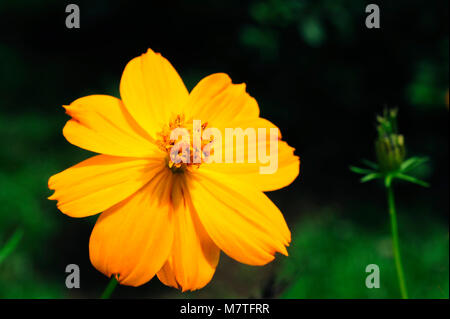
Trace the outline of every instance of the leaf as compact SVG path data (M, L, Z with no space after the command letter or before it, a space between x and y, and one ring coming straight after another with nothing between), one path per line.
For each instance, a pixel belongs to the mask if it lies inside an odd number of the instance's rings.
M409 171L419 166L428 161L428 158L426 157L412 157L406 160L401 164L400 171L405 172Z
M19 243L23 235L23 229L19 228L14 233L9 239L6 243L3 248L0 249L0 264L12 253Z
M412 183L417 184L424 187L428 187L430 186L429 183L426 182L419 179L405 174L399 173L395 175L395 177Z
M375 173L375 171L368 169L358 167L354 166L350 166L349 169L353 172L359 174L370 174Z
M382 178L383 176L383 174L379 173L372 173L367 175L360 179L361 183L364 183L375 179Z
M362 159L361 161L366 165L374 170L378 170L379 168L378 164L377 164L374 162L370 161L366 159Z
M389 175L386 175L385 180L385 185L388 189L391 185L393 176L391 174L387 174Z

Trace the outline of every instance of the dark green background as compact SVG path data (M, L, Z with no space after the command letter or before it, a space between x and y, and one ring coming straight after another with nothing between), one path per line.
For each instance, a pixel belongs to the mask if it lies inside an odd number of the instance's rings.
M432 188L426 189L408 184L396 184L400 238L407 283L412 298L449 298L448 157L448 107L445 96L448 91L449 52L448 1L376 1L381 10L381 29L365 28L365 6L373 1L337 0L174 1L102 1L76 1L81 10L81 29L65 29L65 1L24 1L2 0L0 4L0 249L18 228L24 234L19 244L0 264L0 298L60 298L99 297L108 279L91 267L88 255L88 239L96 218L72 219L59 212L54 202L48 200L47 180L52 175L90 156L89 152L78 149L64 140L61 130L67 118L61 106L88 94L118 94L120 76L126 63L149 47L167 57L178 71L190 90L203 76L218 72L227 72L235 83L245 82L251 95L259 102L262 114L280 127L284 137L302 159L300 176L291 186L268 194L284 213L293 234L289 257L280 256L266 267L251 267L239 264L223 254L213 281L201 291L184 294L164 286L156 278L140 288L118 287L114 297L263 297L312 298L396 298L400 297L395 274L384 188L378 183L360 184L347 167L363 158L374 159L375 117L386 106L399 108L399 127L404 135L409 155L430 156L430 161L415 174L430 182ZM81 289L68 290L65 286L65 266L72 262L81 266ZM365 266L372 263L379 264L381 272L381 289L365 288Z

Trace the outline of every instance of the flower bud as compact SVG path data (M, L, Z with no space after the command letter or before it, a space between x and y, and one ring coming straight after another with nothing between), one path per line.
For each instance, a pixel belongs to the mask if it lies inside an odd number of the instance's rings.
M403 135L397 133L397 109L385 109L382 116L377 116L377 125L378 137L375 143L375 149L378 162L381 171L386 172L394 171L399 169L405 158L406 153Z

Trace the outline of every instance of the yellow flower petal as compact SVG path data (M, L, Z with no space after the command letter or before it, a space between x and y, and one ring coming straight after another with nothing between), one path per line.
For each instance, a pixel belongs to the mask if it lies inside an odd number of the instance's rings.
M120 100L114 97L103 95L92 95L77 99L68 106L65 106L67 113L73 118L66 123L63 130L63 134L69 142L75 145L88 150L99 153L117 156L140 157L146 157L151 156L160 151L154 144L150 142L149 137L138 125L131 117Z
M186 110L189 116L196 120L202 120L203 123L208 122L210 127L222 128L223 127L236 127L234 123L247 119L253 119L259 117L259 108L256 100L246 93L246 84L232 84L229 76L223 73L217 73L206 77L199 82L191 92L187 103Z
M277 190L287 186L293 182L297 177L299 173L300 161L298 157L293 154L294 149L285 142L279 140L278 145L278 168L274 174L260 174L260 168L268 165L267 163L263 163L258 160L254 163L219 163L203 164L205 170L213 170L227 175L231 174L236 178L252 185L257 189L264 192Z
M193 204L205 229L217 246L228 255L240 262L251 265L263 265L273 260L276 251L287 255L286 247L290 242L290 232L280 211L262 192L247 184L223 174L200 169L193 174L189 174L189 189Z
M157 274L159 279L166 285L182 289L182 291L193 290L199 289L205 286L211 279L214 273L219 259L220 251L218 247L213 243L201 224L189 197L189 192L182 174L174 175L175 180L173 185L172 198L174 209L174 239L173 246L170 257L161 270Z
M109 277L115 275L121 284L135 286L141 285L149 281L161 268L167 259L171 250L173 237L173 226L171 206L169 201L170 191L170 173L165 170L156 176L152 181L132 196L101 214L92 232L89 245L90 259L95 268Z
M245 163L226 163L224 159L226 150L225 144L222 140L222 163L201 164L203 169L212 170L226 174L231 174L236 178L251 184L260 191L273 191L287 186L293 182L297 177L299 173L300 161L299 157L294 155L294 148L290 147L286 142L278 140L277 169L273 174L260 174L260 168L268 166L270 163L263 163L258 155L258 139L256 136L255 143L250 143L246 137L244 140L244 144L239 146L234 143L233 148L234 158L236 158L236 150L243 149ZM257 136L258 128L266 128L266 151L267 157L270 153L270 137L269 133L270 128L277 128L274 124L263 118L254 118L256 119L244 121L238 125L244 130L248 128L254 128ZM249 147L253 147L256 151L256 162L252 163L248 161L248 153ZM223 136L225 136L224 130L221 130ZM281 134L279 131L279 138L281 138Z
M51 177L48 183L48 187L56 192L49 199L58 201L57 207L64 213L72 217L85 217L99 213L107 209L133 194L148 182L157 172L161 170L164 164L164 159L145 159L116 157L105 155L97 155L86 160Z
M147 132L153 136L164 126L168 124L171 116L179 114L185 105L188 98L189 94L182 80L168 60L150 49L144 54L135 58L128 63L124 70L120 84L120 93L123 101L128 110L136 120Z

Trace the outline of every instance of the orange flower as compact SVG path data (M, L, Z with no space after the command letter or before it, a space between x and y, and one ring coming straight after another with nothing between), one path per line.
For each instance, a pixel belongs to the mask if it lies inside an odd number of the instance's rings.
M207 126L223 131L227 128L276 128L273 124L259 116L259 108L256 101L245 92L245 84L234 85L226 74L214 74L205 78L189 93L175 69L165 58L149 49L147 53L130 61L124 70L120 85L121 99L104 95L92 95L78 99L64 108L71 117L63 129L64 137L74 145L101 154L92 157L50 178L48 187L56 192L48 199L57 200L58 209L72 217L84 217L101 213L92 232L89 247L91 261L94 267L109 277L115 275L121 284L136 286L146 283L156 274L163 283L186 291L202 288L211 280L219 259L220 249L239 262L251 265L263 265L273 260L276 252L287 255L286 247L290 242L290 232L281 213L263 192L279 189L289 184L297 177L299 170L299 158L293 154L294 150L284 142L278 140L278 170L272 174L259 174L262 161L238 163L202 162L198 164L173 162L170 152L174 145L168 134L171 128L185 128L192 133L192 120L201 120L203 131Z

